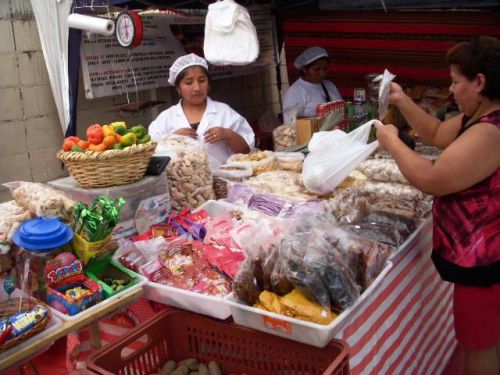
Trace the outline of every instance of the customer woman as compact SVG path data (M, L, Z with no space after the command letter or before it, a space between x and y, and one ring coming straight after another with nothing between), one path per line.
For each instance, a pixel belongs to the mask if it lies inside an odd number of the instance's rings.
M172 134L177 134L191 137L207 143L207 152L213 169L226 161L229 156L234 153L248 153L254 146L255 139L253 131L247 121L229 106L223 103L212 100L208 95L210 88L210 79L206 60L192 53L180 57L173 63L170 69L168 82L176 88L181 99L179 103L162 112L150 125L148 130L153 140L160 141Z
M301 77L288 88L283 100L283 111L285 123L291 121L296 117L311 117L316 116L316 110L317 106L331 101L342 100L342 97L336 86L330 81L325 79L330 61L327 51L321 47L315 46L307 49L294 60L294 65L296 69L300 71Z
M444 153L434 162L428 161L409 149L398 137L397 129L391 125L377 125L377 137L383 147L389 150L407 180L422 191L435 196L433 207L433 261L442 278L454 283L453 308L456 337L465 349L465 361L467 374L498 375L500 371L500 155L500 56L500 41L496 38L481 36L469 42L462 42L451 49L447 55L452 83L449 90L453 95L461 113L455 117L443 122L426 113L409 98L398 84L391 83L389 99L399 110L425 142L442 148Z

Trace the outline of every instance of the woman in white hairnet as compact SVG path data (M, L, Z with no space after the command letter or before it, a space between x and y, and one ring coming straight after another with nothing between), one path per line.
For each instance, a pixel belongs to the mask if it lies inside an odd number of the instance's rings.
M296 69L300 70L301 77L294 83L290 86L285 95L283 102L283 112L285 122L293 121L295 117L312 117L316 116L316 110L318 105L337 100L342 100L342 97L336 86L330 81L324 79L327 73L329 62L329 56L326 50L320 47L315 46L307 49L294 60L294 65Z
M255 139L253 130L244 118L226 104L212 100L208 95L210 87L210 79L206 60L192 53L179 57L170 68L168 82L176 88L181 98L179 103L162 112L150 125L148 130L153 140L160 141L172 134L177 134L191 137L206 143L211 167L216 168L221 164L225 163L228 157L234 153L247 153L254 147Z

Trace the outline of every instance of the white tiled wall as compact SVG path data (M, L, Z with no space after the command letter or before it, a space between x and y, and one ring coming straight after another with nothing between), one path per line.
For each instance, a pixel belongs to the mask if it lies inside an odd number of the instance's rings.
M17 180L34 181L47 181L66 175L55 155L62 143L63 136L50 86L36 25L29 0L0 0L0 103L0 183ZM281 109L275 68L271 67L266 71L247 76L214 81L210 95L213 99L225 102L246 117L250 123L255 123L269 108L277 114ZM80 78L77 124L79 136L84 136L86 128L91 124L98 123L104 124L112 121L123 120L132 125L139 124L148 125L160 112L179 100L174 88L168 88L139 92L139 101L160 100L166 102L162 105L135 113L124 113L116 110L116 106L127 102L126 95L89 100L85 98L82 81ZM282 93L288 86L283 52L280 64L283 78ZM7 190L0 186L0 202L11 199ZM131 93L129 97L130 101L136 101L135 93Z

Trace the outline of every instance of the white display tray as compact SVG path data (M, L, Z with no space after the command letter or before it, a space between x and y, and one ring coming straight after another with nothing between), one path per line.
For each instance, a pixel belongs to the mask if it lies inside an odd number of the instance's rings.
M226 303L229 305L234 321L238 324L271 334L307 344L322 348L326 346L334 337L350 320L351 312L362 307L368 297L377 287L393 266L391 262L387 262L385 267L374 281L354 303L354 304L345 310L333 321L327 325L323 325L305 321L266 311L239 303L237 302L232 294L225 298Z
M231 314L230 310L223 297L219 297L206 295L160 284L148 281L144 287L145 298L158 302L187 310L223 320L228 318Z
M143 276L138 273L139 281L135 284L112 296L82 311L77 314L71 316L57 310L51 307L51 311L53 312L53 315L55 315L64 321L73 321L92 315L95 310L99 309L105 305L113 302L117 297L125 295L130 293L136 290L144 287L148 280Z
M416 249L425 246L428 242L428 237L431 236L432 238L432 230L426 231L422 230L426 226L432 226L432 215L430 214L422 220L420 224L415 230L396 250L388 259L393 265L397 265L410 251L419 251Z

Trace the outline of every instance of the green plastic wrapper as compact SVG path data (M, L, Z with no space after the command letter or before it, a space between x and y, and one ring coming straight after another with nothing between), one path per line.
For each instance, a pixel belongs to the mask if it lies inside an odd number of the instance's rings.
M102 240L109 236L119 221L119 213L125 202L124 198L115 199L105 196L98 196L90 207L83 202L77 202L74 208L73 215L73 228L76 233L88 242L94 242Z

